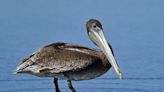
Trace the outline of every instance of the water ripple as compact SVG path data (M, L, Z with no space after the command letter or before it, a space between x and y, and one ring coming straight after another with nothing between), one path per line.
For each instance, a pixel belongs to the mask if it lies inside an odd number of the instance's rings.
M43 90L45 91L46 90L52 90L52 88L30 88L32 89L28 88L30 89L10 89L4 90L0 90L0 92L22 92L27 91L30 92L28 91L32 92L30 91L41 90L39 91Z
M104 88L99 89L101 88L77 88L78 91L83 92L89 91L93 91L96 90L94 91L98 92L98 90L105 91L109 91L110 89L110 92L162 92L159 90L155 90L149 89L151 90L147 89L145 89L133 88L135 89L131 88L111 88L107 87L109 88L102 87ZM11 90L13 89L9 90L0 90L0 92L25 92L28 91L26 92L33 91L39 91L40 92L41 91L54 90L53 88L33 88L29 89L15 89Z

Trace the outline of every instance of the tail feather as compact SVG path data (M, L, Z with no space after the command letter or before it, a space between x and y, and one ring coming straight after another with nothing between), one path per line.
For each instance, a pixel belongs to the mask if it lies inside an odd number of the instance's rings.
M29 71L28 68L29 67L33 65L34 64L33 61L30 60L31 56L29 57L28 57L22 60L22 62L17 66L15 71L14 74L21 73L28 71Z

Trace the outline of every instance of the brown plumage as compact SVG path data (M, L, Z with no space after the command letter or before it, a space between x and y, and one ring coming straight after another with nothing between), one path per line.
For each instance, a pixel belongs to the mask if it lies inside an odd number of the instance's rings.
M58 42L48 45L45 46L39 49L34 53L30 56L26 58L18 65L16 69L16 73L27 73L35 75L41 77L53 77L56 90L56 92L60 92L57 81L59 79L63 79L68 80L68 85L72 92L76 92L72 85L71 80L86 80L95 78L105 73L113 66L116 73L119 77L121 80L122 76L116 61L114 57L112 48L111 47L107 42L103 34L103 29L101 24L98 20L92 19L87 22L86 26L88 35L91 40L94 44L100 48L101 49L93 49L83 46L76 45L62 42Z
M84 46L75 45L61 42L57 42L49 45L47 45L41 48L36 52L29 57L26 58L18 65L16 73L30 73L37 76L44 77L55 77L59 79L81 80L91 79L101 75L107 71L110 67L109 68L110 65L101 50L91 49ZM93 77L87 76L89 74L95 73L94 72L98 74L93 74ZM97 69L97 64L101 65L97 71L94 70ZM84 77L79 77L81 76L86 76ZM89 72L87 71L89 68ZM92 70L93 68L93 72Z

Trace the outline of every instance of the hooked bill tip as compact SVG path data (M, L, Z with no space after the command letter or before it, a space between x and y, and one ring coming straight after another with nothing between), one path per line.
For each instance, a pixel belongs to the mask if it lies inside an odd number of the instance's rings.
M123 73L119 72L118 76L121 81L123 79L122 74Z

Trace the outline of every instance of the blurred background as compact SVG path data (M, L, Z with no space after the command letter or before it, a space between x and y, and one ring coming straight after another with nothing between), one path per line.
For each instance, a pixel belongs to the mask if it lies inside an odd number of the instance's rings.
M30 75L25 74L19 75L14 75L13 72L18 64L24 57L28 56L39 48L47 44L59 41L87 46L91 48L96 48L92 42L90 41L86 32L85 24L89 19L93 18L97 19L102 22L104 30L105 35L107 39L112 46L115 54L115 56L122 71L124 79L119 81L113 69L109 70L106 74L96 79L87 81L77 81L73 82L74 87L76 88L77 92L164 92L164 46L164 0L77 0L9 0L0 0L0 92L54 92L54 86L51 78L40 78ZM67 82L62 79L59 83L60 88L62 92L68 92Z

